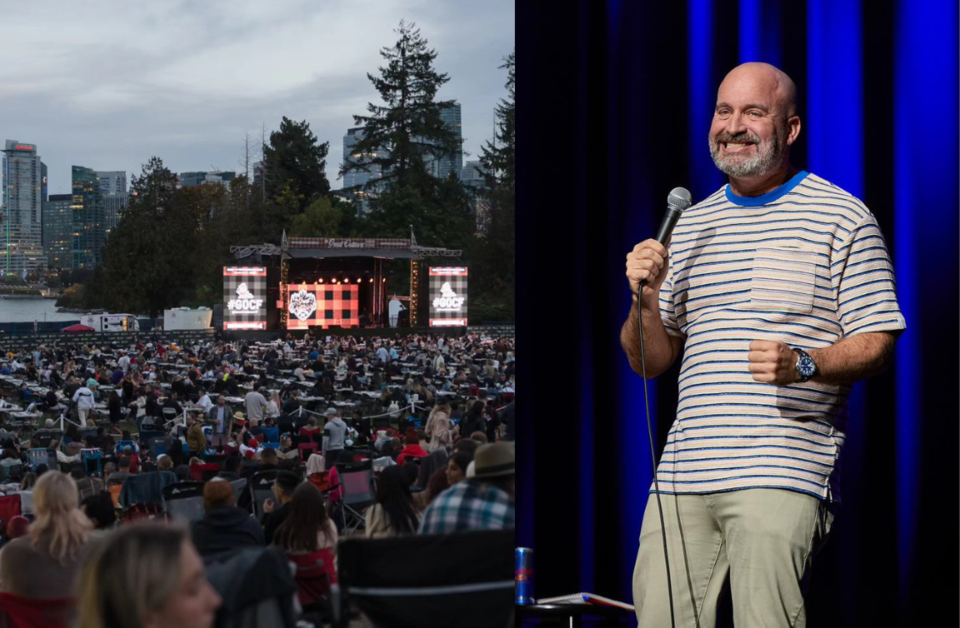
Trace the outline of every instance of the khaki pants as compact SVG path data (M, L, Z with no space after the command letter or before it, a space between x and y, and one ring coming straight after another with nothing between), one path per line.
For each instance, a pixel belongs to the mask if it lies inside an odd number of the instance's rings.
M804 608L804 593L810 577L812 556L823 546L833 521L833 515L828 504L812 496L783 489L748 489L707 495L661 495L667 540L677 628L695 627L694 612L698 614L701 628L715 627L718 596L729 575L735 626L742 628L804 627L806 623ZM651 494L644 515L633 582L633 590L639 628L671 627L670 609L660 523L656 495Z
M77 407L79 423L81 427L87 427L87 418L91 411L91 408Z

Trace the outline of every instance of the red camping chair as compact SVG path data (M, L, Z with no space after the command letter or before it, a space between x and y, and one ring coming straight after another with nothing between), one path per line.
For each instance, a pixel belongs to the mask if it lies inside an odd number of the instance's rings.
M76 607L76 599L37 599L23 597L3 592L0 596L0 626L7 628L68 628Z
M189 477L193 480L199 482L203 482L217 475L220 470L220 466L215 463L203 463L190 465L190 470Z
M295 576L298 598L302 606L306 607L323 601L329 594L331 584L337 584L337 574L334 565L333 548L326 548L321 550L307 554L287 554L287 559L296 565L296 572Z
M311 454L312 453L318 453L318 443L311 441L310 442L300 443L298 444L298 448L300 460L301 463L305 463Z

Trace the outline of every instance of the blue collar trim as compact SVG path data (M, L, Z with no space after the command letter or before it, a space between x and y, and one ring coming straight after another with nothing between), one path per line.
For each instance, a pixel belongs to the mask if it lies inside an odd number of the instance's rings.
M728 183L725 188L725 194L728 201L739 206L752 207L760 206L772 203L793 190L809 173L805 170L801 170L788 181L782 185L762 195L753 197L747 197L739 196L733 193Z

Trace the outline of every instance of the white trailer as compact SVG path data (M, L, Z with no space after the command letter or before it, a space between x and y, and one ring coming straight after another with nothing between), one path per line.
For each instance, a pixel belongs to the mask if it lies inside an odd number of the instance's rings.
M137 318L131 314L105 314L88 314L81 317L81 324L90 327L99 332L139 331L139 324Z

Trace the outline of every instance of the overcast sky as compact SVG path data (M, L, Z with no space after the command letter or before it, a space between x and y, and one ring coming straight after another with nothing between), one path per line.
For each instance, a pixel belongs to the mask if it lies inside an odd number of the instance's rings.
M139 174L143 163L156 154L173 171L244 170L241 164L245 132L256 146L264 123L268 131L277 129L282 116L307 121L319 140L331 142L326 172L334 190L343 186L336 173L342 158L342 137L353 124L352 114L365 114L367 102L379 102L379 96L366 76L384 64L379 49L394 44L400 19L415 22L438 56L434 66L450 78L437 97L461 102L464 148L475 160L483 143L492 138L493 108L505 94L506 72L498 67L515 46L514 0L459 1L455 0L214 0L139 2L49 0L3 4L4 51L0 71L0 137L35 144L49 170L50 194L70 192L70 165Z

